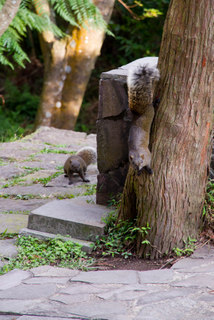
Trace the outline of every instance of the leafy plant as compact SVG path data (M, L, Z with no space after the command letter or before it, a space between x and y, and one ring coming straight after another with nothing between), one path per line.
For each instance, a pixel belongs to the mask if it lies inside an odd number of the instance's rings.
M1 234L0 232L0 240L8 239L13 238L17 236L17 233L8 233L7 230L9 229L5 229Z
M180 257L181 256L187 256L191 255L194 251L196 247L195 242L196 244L197 240L190 237L189 236L186 242L184 239L184 248L181 248L181 249L177 247L175 248L173 248L173 252L178 256Z
M143 242L145 245L149 244L145 237L150 229L149 224L145 227L140 228L136 227L136 221L121 221L117 222L117 215L116 211L113 211L103 220L106 224L105 235L100 237L98 235L96 241L94 248L94 250L100 251L104 256L109 255L113 257L116 255L120 255L125 258L127 258L133 254L135 246L136 239L140 232L143 237Z
M54 265L60 267L65 267L75 269L87 270L92 263L93 263L93 259L87 257L87 254L81 250L81 245L71 242L70 240L66 241L59 237L53 238L46 241L37 239L30 236L22 236L18 238L17 243L18 249L18 253L17 257L10 260L8 264L4 265L0 270L0 274L3 274L15 268L26 270L30 268L37 267L43 265Z
M22 137L27 133L31 132L33 123L35 116L39 103L39 96L30 93L30 88L26 85L19 88L6 79L5 84L5 94L4 98L6 103L2 106L0 101L0 142L8 141L12 141Z
M84 186L86 190L83 194L80 195L86 196L88 195L92 195L96 194L96 186L97 188L96 184L88 184L84 185Z
M27 29L34 30L40 33L47 30L51 31L55 36L60 37L67 36L50 18L43 9L43 4L41 0L33 0L29 1L23 0L15 17L8 28L0 38L0 63L9 66L14 70L14 62L23 67L24 67L26 61L30 61L26 53L22 48L21 43L22 39L27 36ZM48 1L52 6L51 10L55 10L55 13L60 16L60 18L72 25L78 27L84 24L84 26L91 25L107 30L107 25L98 8L89 0L61 0L59 1L53 0ZM34 13L33 9L33 5L39 8L39 14ZM0 0L0 11L4 3L4 0Z

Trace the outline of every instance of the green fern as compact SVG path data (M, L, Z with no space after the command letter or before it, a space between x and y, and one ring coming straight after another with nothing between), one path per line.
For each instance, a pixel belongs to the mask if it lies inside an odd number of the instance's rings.
M14 62L23 67L25 62L30 60L21 47L22 38L26 36L28 28L36 30L40 33L46 30L50 30L58 37L62 37L66 35L51 21L48 15L42 12L43 2L42 0L22 0L18 11L10 26L0 38L0 63L14 68ZM102 16L98 8L89 0L48 0L57 14L64 20L73 26L79 27L83 26L87 28L88 24L98 28L103 28L108 34L112 34L107 29L107 25ZM36 1L38 7L42 7L38 15L32 11L32 4ZM0 11L5 1L6 0L0 0Z

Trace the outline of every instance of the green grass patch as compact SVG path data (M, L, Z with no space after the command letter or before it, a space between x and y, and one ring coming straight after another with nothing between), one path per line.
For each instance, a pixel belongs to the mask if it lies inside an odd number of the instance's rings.
M83 186L86 188L84 189L86 189L84 193L80 195L86 196L91 195L92 195L96 194L96 190L97 186L96 184L87 184Z
M76 152L65 150L59 149L59 150L47 148L46 147L39 152L39 153L44 154L51 154L49 153L56 154L73 154Z
M22 184L21 182L25 182L26 179L22 179L25 177L31 174L40 171L38 170L42 170L42 168L35 168L24 166L25 172L19 175L13 177L12 179L8 180L8 182L1 187L3 188L7 188L15 185Z
M20 214L25 215L29 215L30 214L30 210L23 210L25 211L19 210L14 211L12 210L6 210L8 211L4 211L0 212L2 214L18 214L19 215Z
M33 182L34 183L40 183L44 185L42 186L46 186L47 184L48 183L53 179L59 176L64 172L61 171L57 171L59 172L56 172L53 174L47 177L43 178L34 179Z
M72 194L66 194L62 195L58 195L55 197L59 200L68 199L73 199L75 196Z
M30 236L22 236L18 238L17 242L18 250L18 254L16 258L10 259L8 264L4 265L0 270L0 274L3 274L7 272L16 268L26 270L35 267L46 265L71 268L72 269L76 269L87 270L93 264L94 260L88 257L86 253L81 250L81 245L74 243L70 241L65 241L61 238L57 237L54 239L50 239L46 241L37 239Z
M8 194L4 193L6 194L0 194L0 198L8 199L21 200L38 199L45 199L49 198L49 196L45 196L38 194L37 195L33 194Z

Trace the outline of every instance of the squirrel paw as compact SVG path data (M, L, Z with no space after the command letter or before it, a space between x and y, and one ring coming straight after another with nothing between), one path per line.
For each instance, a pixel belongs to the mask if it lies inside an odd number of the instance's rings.
M145 171L149 174L152 175L153 174L153 170L148 166L143 167L142 169L138 170L137 174L138 176L143 172L141 171Z

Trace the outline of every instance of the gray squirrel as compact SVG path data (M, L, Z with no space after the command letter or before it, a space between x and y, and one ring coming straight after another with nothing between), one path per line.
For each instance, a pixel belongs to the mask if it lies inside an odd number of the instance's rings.
M144 59L139 59L139 63L135 64L129 69L127 78L129 107L133 115L133 119L129 134L128 144L129 150L129 160L130 164L139 176L143 170L150 174L154 173L151 168L151 153L148 147L149 143L150 132L152 121L154 116L153 99L153 95L154 83L159 80L160 76L159 70L157 68L156 64L151 66L150 67L149 63L143 65L142 60Z
M72 178L74 173L78 173L84 182L91 182L85 176L87 168L90 164L95 163L97 159L97 156L96 149L92 147L84 147L78 151L76 155L72 155L65 161L64 168L65 177L69 177L69 185L72 184Z

